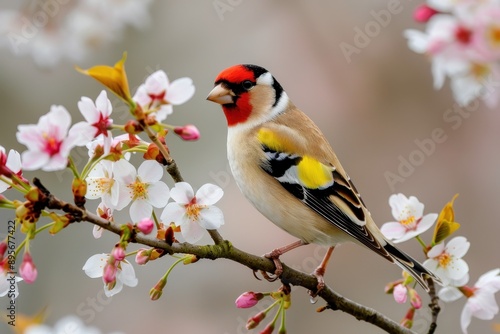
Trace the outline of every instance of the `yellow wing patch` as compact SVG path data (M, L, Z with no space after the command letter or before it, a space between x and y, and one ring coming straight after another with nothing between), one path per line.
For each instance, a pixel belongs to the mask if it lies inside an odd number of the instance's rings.
M307 156L303 156L301 160L297 166L297 175L301 183L306 187L310 189L323 189L328 187L332 185L334 180L332 174L333 168L326 166L317 160L311 157Z
M277 152L281 152L294 154L297 153L297 147L288 136L285 136L281 134L266 128L261 128L258 132L257 137L259 141L270 149Z

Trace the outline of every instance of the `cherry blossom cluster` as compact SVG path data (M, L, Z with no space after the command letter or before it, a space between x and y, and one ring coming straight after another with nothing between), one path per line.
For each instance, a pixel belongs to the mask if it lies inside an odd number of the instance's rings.
M79 0L75 1L61 0L50 0L44 1L24 0L18 10L0 10L0 46L6 46L16 55L31 55L37 65L43 67L54 67L61 61L66 59L73 62L80 62L89 54L120 39L128 27L143 28L147 26L150 20L149 10L152 0L124 0L120 1L110 0Z
M425 32L413 29L409 29L404 32L410 49L418 53L424 54L430 58L432 65L432 72L434 80L434 86L437 90L442 87L446 78L450 78L450 83L454 98L461 105L466 105L477 98L481 98L489 107L497 106L500 95L499 87L500 73L500 1L496 0L475 1L471 0L427 0L427 2L416 9L414 16L417 21L426 24Z
M500 268L494 269L481 276L477 282L472 286L467 285L469 281L469 266L463 259L471 245L464 236L456 236L445 242L447 238L457 230L460 226L455 220L453 205L456 196L448 203L444 207L439 215L432 213L424 215L424 205L414 196L407 197L402 194L393 194L389 200L393 216L396 221L386 223L380 228L383 234L395 243L403 242L414 238L420 243L427 258L422 265L434 273L441 279L443 286L438 293L439 298L446 302L452 302L463 296L468 298L461 315L461 327L464 334L467 330L473 316L483 320L491 320L499 311L495 298L496 292L500 291ZM393 294L395 301L401 304L406 303L409 296L410 302L410 308L401 322L403 326L411 328L416 310L422 307L421 297L413 287L415 283L412 277L403 272L403 277L388 284L385 289L386 293ZM423 241L421 234L430 229L436 223L431 243L427 244Z
M15 285L15 298L19 294L17 283L23 281L29 284L36 281L38 273L30 247L32 239L45 230L54 235L80 218L69 212L60 213L48 209L46 192L24 178L23 171L56 171L69 168L74 176L71 185L75 205L84 209L88 200L99 200L97 216L120 228L120 240L106 253L94 254L86 262L82 269L90 278L102 278L106 295L111 296L121 291L124 285L134 287L139 283L133 266L127 258L132 257L139 266L163 256L162 251L154 248L130 250L130 244L138 234L148 235L156 231L156 238L170 243L177 242L177 234L190 243L196 243L202 238L206 230L218 229L224 222L223 212L213 205L223 197L222 188L212 184L205 184L195 192L189 183L177 180L171 190L164 179L164 167L172 163L165 140L169 130L184 140L197 140L200 135L195 125L175 126L164 122L173 111L173 105L185 104L193 95L195 90L191 78L182 78L170 82L165 72L160 70L150 75L133 96L129 92L124 66L125 56L113 66L97 66L79 71L101 82L127 104L132 118L125 124L116 124L112 118L112 104L104 90L94 100L83 96L76 106L85 120L73 124L70 113L64 106L53 105L48 113L40 117L38 124L18 125L17 141L28 148L21 153L11 149L7 155L5 148L0 147L0 207L15 210L15 225L26 237L16 245L15 251L7 253L8 246L7 239L0 241L0 296L5 296L11 287ZM161 280L151 291L151 300L159 299L169 273L180 262L187 264L196 262L197 258L190 254L177 259ZM71 154L76 146L87 147L89 159L81 169L74 163ZM126 209L129 213L129 220L121 223L115 221L114 212ZM14 264L22 251L22 259L17 270L20 276L9 282ZM24 200L10 199L2 194L15 194L16 191L24 196ZM94 238L99 238L104 230L96 226L93 230ZM142 158L137 170L133 163L141 153ZM147 134L149 141L139 137L143 132ZM41 223L46 216L50 222L46 224Z

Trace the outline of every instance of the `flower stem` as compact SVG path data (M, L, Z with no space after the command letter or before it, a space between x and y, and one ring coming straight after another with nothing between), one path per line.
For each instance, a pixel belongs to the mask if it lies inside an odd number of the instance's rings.
M70 156L68 159L68 167L72 172L75 178L80 178L80 175L72 157Z
M416 236L415 238L420 244L423 248L424 252L427 253L427 246L423 240L422 240L420 236Z

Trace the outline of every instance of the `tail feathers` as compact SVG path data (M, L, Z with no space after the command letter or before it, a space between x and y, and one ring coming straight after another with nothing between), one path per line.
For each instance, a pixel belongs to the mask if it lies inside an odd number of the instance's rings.
M383 248L390 254L396 264L407 272L427 291L429 291L429 288L427 280L430 278L436 282L442 284L441 280L437 276L427 269L417 261L388 242Z

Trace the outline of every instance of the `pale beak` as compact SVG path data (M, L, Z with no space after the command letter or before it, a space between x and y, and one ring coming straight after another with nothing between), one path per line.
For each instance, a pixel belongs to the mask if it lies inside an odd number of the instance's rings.
M209 100L213 102L218 103L222 105L226 104L230 104L234 103L233 98L234 94L230 89L226 88L221 84L220 84L216 86L212 89L212 90L207 97L207 100Z

